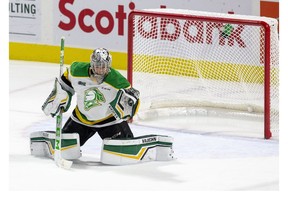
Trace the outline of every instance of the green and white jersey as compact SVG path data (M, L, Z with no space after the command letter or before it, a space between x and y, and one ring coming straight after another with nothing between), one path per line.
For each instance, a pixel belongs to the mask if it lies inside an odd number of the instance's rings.
M123 120L116 120L112 114L109 108L109 103L114 100L119 89L125 88L129 88L130 84L126 78L121 75L118 71L112 68L101 84L96 84L98 83L92 81L89 74L90 63L82 62L73 62L69 70L66 70L64 74L61 78L62 83L64 83L64 89L66 86L68 90L73 93L75 92L77 97L77 105L72 114L71 118L75 121L82 124L93 127L101 127L108 126L114 124L119 123Z

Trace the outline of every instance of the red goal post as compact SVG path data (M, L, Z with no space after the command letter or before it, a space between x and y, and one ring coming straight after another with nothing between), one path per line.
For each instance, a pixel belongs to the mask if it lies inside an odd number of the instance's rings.
M247 111L247 115L263 113L263 120L264 138L269 139L272 135L272 131L278 132L279 128L279 94L278 90L279 80L278 75L279 69L277 20L271 18L213 13L175 9L151 9L147 10L137 10L130 12L128 20L128 62L127 77L131 84L140 89L141 95L144 95L144 100L151 100L149 105L144 107L149 110L153 104L152 100L162 101L161 107L179 105L171 105L173 101L178 99L179 93L185 92L185 100L180 101L181 106L196 106L213 107L235 110L239 109L239 112ZM161 84L169 76L172 80L185 79L190 79L192 84L197 79L197 88L205 89L193 96L193 84L182 89L166 92L171 95L176 94L170 102L165 101L165 91L161 92ZM190 97L198 101L191 103L186 100ZM154 87L150 79L158 79ZM135 80L135 74L139 74L139 78ZM155 77L146 78L148 74ZM234 91L234 96L230 93ZM227 88L222 87L227 85Z

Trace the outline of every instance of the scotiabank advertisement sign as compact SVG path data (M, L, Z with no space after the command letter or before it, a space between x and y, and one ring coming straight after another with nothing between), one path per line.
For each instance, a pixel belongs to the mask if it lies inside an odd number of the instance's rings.
M193 60L217 61L241 64L247 64L246 52L249 52L249 61L255 65L263 63L264 38L263 31L260 26L239 24L231 24L220 21L216 22L204 20L187 19L189 17L177 18L158 17L153 15L145 14L138 14L134 16L133 47L133 53L145 55L149 49L149 54L153 54L161 56L172 57L176 56L182 59L190 59L193 55ZM184 46L188 52L178 52L180 46ZM199 13L192 15L205 16L205 13ZM238 17L238 22L242 22Z
M53 10L55 14L53 24L56 29L54 36L53 43L58 44L61 36L65 36L67 46L85 48L105 47L114 51L122 51L126 52L127 48L127 40L128 16L132 9L157 8L173 8L210 11L227 13L232 11L241 14L253 14L253 7L250 0L244 0L236 5L227 2L227 4L221 4L218 2L225 2L226 0L219 0L211 3L209 0L198 1L190 0L180 0L176 1L172 0L161 0L145 1L137 0L133 1L129 0L118 0L120 1L108 0L103 1L97 0L60 0L58 1L54 1ZM243 7L238 7L240 3Z
M126 41L127 23L128 13L135 8L135 3L126 1L115 1L107 0L109 1L87 0L60 0L58 5L54 5L59 14L58 19L55 19L55 25L58 29L55 35L55 39L57 42L62 35L66 37L66 43L74 47L78 46L82 48L107 47L105 48L116 50L123 50Z
M127 40L128 16L132 9L155 9L164 7L168 8L198 10L202 11L228 13L232 11L236 14L253 15L259 15L260 0L243 0L239 1L223 0L164 0L148 0L150 1L138 0L55 0L51 1L31 0L9 0L9 40L12 42L23 42L52 45L58 45L61 36L66 36L66 45L72 47L86 48L90 49L95 47L102 46L114 51L126 52L127 48Z

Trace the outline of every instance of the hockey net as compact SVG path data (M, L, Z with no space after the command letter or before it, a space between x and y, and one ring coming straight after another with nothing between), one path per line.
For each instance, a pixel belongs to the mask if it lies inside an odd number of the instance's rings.
M129 16L128 35L128 78L132 85L141 92L141 104L138 114L135 119L141 120L158 117L162 115L191 115L218 115L222 118L230 117L262 122L264 137L268 139L278 133L279 121L279 95L278 90L279 82L278 75L279 71L278 52L278 21L272 18L213 13L173 9L150 9L131 12Z

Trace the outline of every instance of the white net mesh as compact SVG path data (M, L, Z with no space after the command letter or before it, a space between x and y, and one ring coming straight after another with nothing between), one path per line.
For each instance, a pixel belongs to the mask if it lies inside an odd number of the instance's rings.
M148 111L170 107L205 107L209 109L221 110L221 116L224 108L228 116L233 110L233 117L252 119L257 118L264 122L265 110L268 106L264 107L265 99L270 104L269 119L271 123L269 127L273 134L278 132L278 87L279 83L278 76L278 25L277 20L268 18L210 13L185 10L157 9L159 10L145 10L141 13L137 11L133 17L133 25L128 27L133 29L133 35L130 39L129 46L133 47L132 52L128 53L132 55L131 70L127 73L133 73L132 85L141 91L141 104L138 116L149 118ZM267 23L270 27L270 59L265 58L265 51L267 36L262 23ZM270 61L270 80L269 88L264 87L265 72L264 65L267 60ZM270 99L264 93L269 90ZM156 117L152 113L150 117Z

